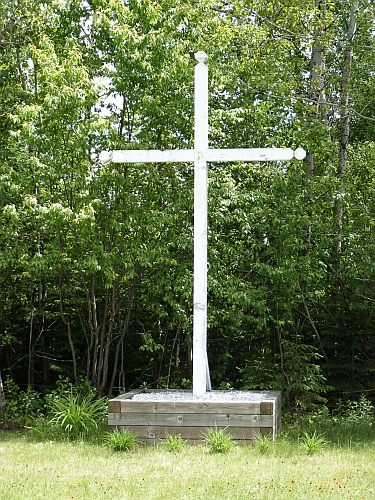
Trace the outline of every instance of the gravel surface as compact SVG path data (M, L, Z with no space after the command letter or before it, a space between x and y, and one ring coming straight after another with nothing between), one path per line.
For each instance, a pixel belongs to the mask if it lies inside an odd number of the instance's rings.
M268 399L275 396L273 393L265 391L264 392L242 391L211 391L200 397L196 396L189 392L167 391L157 392L157 393L150 392L137 394L132 397L132 400L147 401L213 401L217 402L224 401L256 401Z

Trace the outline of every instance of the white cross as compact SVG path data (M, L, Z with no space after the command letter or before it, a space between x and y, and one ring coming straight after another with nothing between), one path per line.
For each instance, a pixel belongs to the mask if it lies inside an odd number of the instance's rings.
M100 155L100 160L103 164L109 161L119 163L194 162L194 262L193 323L193 395L202 397L211 387L207 354L207 195L208 191L207 170L207 162L233 162L237 161L248 162L283 161L295 158L301 160L305 158L306 152L301 148L294 150L287 148L226 149L208 149L208 80L207 55L202 50L194 54L198 63L195 68L195 117L194 150L117 150L111 152L103 151Z

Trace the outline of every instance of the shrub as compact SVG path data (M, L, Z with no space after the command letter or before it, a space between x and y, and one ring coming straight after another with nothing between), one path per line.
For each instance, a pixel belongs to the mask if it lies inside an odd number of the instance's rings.
M4 390L6 403L4 415L4 421L12 426L23 426L31 423L36 418L42 415L44 410L44 401L40 394L36 391L30 388L25 391L21 390L17 384L11 379L9 378L4 381Z
M80 377L78 385L73 384L69 377L64 377L60 375L56 383L56 388L48 394L46 396L47 405L52 399L64 396L68 397L71 393L76 396L84 397L89 395L95 397L96 397L97 393L91 382L85 377Z
M348 400L345 404L340 398L333 413L334 416L346 418L348 421L353 422L366 421L374 419L374 407L371 402L367 398L363 393L357 401Z

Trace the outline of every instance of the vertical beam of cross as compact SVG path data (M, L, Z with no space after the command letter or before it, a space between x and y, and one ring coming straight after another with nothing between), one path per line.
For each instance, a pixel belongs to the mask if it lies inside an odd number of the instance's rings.
M193 395L202 396L206 391L211 389L208 365L207 350L207 222L208 190L207 156L208 144L208 68L206 64L207 55L201 51L194 54L198 63L195 68L194 111L195 119L194 138L194 267L193 308Z

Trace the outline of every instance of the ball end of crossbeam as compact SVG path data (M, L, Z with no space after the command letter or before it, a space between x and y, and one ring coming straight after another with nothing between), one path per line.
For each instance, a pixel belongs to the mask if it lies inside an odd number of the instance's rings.
M99 155L99 162L103 164L109 163L112 159L112 152L106 151L102 151Z
M294 158L298 160L303 160L306 156L306 151L302 148L297 148L294 152Z

